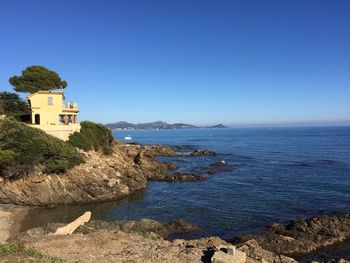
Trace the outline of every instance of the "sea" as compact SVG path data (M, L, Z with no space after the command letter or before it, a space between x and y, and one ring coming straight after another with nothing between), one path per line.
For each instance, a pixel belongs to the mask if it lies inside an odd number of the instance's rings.
M60 217L65 218L74 210L77 214L87 209L92 210L95 219L112 220L132 220L147 218L166 222L177 219L183 219L200 227L199 231L179 236L183 238L194 238L216 235L228 240L238 235L258 232L271 223L286 223L291 220L311 217L331 212L350 212L350 127L317 127L275 128L244 128L151 130L113 130L113 135L119 140L125 141L123 137L132 136L131 141L149 145L156 144L179 146L177 151L188 152L197 149L206 149L215 151L218 155L194 157L189 156L167 157L156 157L161 161L176 163L181 171L205 175L213 163L224 160L226 165L218 168L216 174L208 175L208 180L193 182L149 182L146 189L120 201L76 207L59 208L59 213L55 209L40 213L42 217Z

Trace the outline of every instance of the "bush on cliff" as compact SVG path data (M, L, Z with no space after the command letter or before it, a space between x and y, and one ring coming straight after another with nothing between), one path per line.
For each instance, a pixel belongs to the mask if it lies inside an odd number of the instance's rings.
M102 125L87 121L80 122L81 128L80 132L76 132L69 136L69 143L74 146L79 148L85 151L94 150L96 151L101 150L107 155L112 153L112 145L114 141L114 138L110 130Z
M43 131L29 126L23 123L17 121L12 117L8 117L0 121L0 176L9 179L17 179L27 175L35 166L39 166L45 173L63 173L76 165L83 163L83 159L76 149L69 144L47 134Z

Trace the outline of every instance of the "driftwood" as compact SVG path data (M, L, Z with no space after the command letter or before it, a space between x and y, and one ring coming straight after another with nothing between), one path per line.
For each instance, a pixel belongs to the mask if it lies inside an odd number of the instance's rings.
M87 212L86 212L81 216L72 222L63 227L58 228L53 235L69 235L73 233L79 226L83 225L89 221L91 217L91 212L89 211Z

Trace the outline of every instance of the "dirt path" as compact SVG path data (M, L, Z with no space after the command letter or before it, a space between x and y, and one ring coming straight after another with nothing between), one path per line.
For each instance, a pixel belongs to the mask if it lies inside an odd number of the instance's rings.
M10 236L19 232L21 225L21 223L28 211L28 208L10 206L2 207L0 205L0 243L2 243L6 241Z

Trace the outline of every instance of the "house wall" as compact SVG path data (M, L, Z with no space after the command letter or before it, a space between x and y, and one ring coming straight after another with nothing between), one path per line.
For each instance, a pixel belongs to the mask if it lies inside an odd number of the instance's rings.
M68 123L68 119L61 123L60 122L60 115L63 115L66 119L66 116L71 115L72 122L76 122L77 118L78 108L76 103L72 104L72 108L66 108L63 106L64 102L64 98L63 93L55 92L38 92L27 97L30 102L31 110L31 127L38 128L45 131L45 132L58 138L64 140L68 140L70 134L80 131L80 124L76 123ZM36 119L35 117L38 113L40 117L40 125L36 124ZM51 99L52 103L49 103L49 97L53 98Z
M46 126L49 125L59 125L59 115L62 111L62 106L64 102L62 94L37 94L29 98L31 99L30 100L32 109L31 118L32 116L32 124L35 124L35 114L39 114L40 116L40 125ZM53 105L48 105L48 99L49 97L53 97L52 98Z
M59 125L55 126L55 125L50 126L34 125L30 125L31 127L36 128L43 130L47 133L60 139L64 141L66 141L69 139L69 135L70 135L75 132L80 132L80 128L81 128L80 124L71 124L67 125Z

